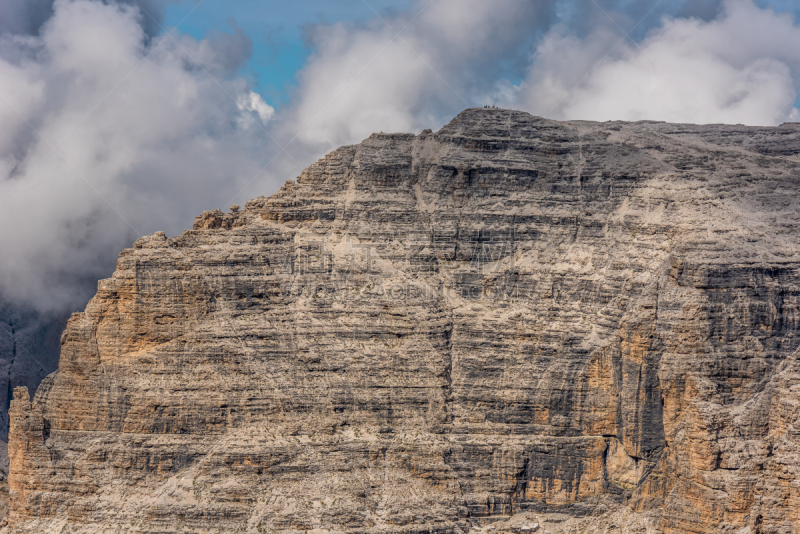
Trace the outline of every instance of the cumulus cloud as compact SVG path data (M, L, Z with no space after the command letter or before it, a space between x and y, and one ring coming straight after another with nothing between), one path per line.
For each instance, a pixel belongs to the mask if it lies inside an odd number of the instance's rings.
M257 93L250 91L249 94L241 95L238 100L237 105L240 110L244 112L254 112L263 124L267 123L275 114L274 108L265 102L261 96ZM242 127L247 128L253 123L244 116L239 119Z
M523 109L552 118L613 119L772 124L798 116L792 102L800 80L800 29L790 17L757 7L751 0L653 2L642 0L505 0L501 6L480 0L420 0L406 10L381 13L366 22L308 25L307 39L313 53L299 73L291 103L275 110L237 74L253 49L249 37L238 27L197 40L178 31L169 37L160 29L165 0L7 0L0 21L0 246L0 297L44 310L78 310L94 291L96 279L110 275L117 253L140 235L160 230L178 234L198 213L271 192L314 160L339 145L358 142L374 131L412 131L439 127L465 107L492 104Z
M309 31L309 39L316 51L299 75L300 87L295 99L295 106L284 119L290 130L299 131L299 140L313 146L333 146L360 140L374 131L413 131L437 125L463 108L478 104L478 99L492 91L498 75L500 59L513 60L532 29L551 17L551 4L519 0L507 0L499 10L493 3L478 0L436 0L416 3L411 9L388 19L378 15L368 26L359 28L348 24L317 26Z
M791 117L798 55L795 34L799 31L789 16L758 8L751 0L650 2L631 0L560 0L548 2L507 1L501 6L476 0L421 2L391 17L377 16L363 27L350 24L320 25L309 29L308 41L316 51L298 75L299 85L292 109L276 117L290 138L296 135L304 147L328 148L359 141L373 131L417 131L427 127L436 128L465 107L492 104L523 109L552 118L619 119L654 118L700 122L719 121L770 124Z
M250 43L240 31L198 41L185 35L175 38L146 36L141 10L129 4L108 4L85 0L55 0L52 16L33 35L5 33L2 38L0 69L0 201L0 291L6 300L26 302L44 310L78 306L91 294L97 278L110 275L116 254L139 236L159 229L178 234L202 210L220 207L258 173L274 147L261 128L243 128L243 112L256 121L267 121L274 111L241 80L231 76L248 52ZM279 160L272 171L282 174Z
M725 3L720 17L710 21L688 18L666 19L639 43L622 38L619 31L603 28L582 39L575 36L563 25L550 30L536 49L526 80L505 94L505 104L553 118L597 120L662 120L676 122L713 123L718 122L769 125L789 120L798 114L793 105L800 75L800 29L790 15L757 8L750 0L732 0Z

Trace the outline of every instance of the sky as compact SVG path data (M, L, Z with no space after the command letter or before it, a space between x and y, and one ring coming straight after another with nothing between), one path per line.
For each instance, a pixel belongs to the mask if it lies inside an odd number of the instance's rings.
M238 73L249 81L252 87L274 106L279 107L290 102L291 91L296 85L295 76L312 52L312 47L305 37L305 30L316 24L350 23L355 25L364 24L379 15L391 16L393 12L407 9L412 5L411 1L370 0L369 4L360 0L324 1L268 2L261 0L245 0L234 2L219 0L205 0L200 4L186 1L167 4L163 24L164 30L179 27L180 31L201 39L213 32L232 32L234 27L240 28L253 40L253 53Z
M118 253L140 236L160 231L178 235L200 213L272 193L308 165L340 145L357 143L375 131L415 132L440 128L464 108L492 104L554 119L631 120L772 125L800 119L797 94L800 89L800 6L787 0L495 0L341 0L280 2L260 0L2 0L0 7L0 271L0 300L48 313L80 310L96 289L97 280L111 275Z

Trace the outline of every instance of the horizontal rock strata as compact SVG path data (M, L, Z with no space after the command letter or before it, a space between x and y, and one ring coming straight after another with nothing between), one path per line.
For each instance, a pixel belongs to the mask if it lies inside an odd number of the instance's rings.
M511 529L594 528L603 521L610 531L788 533L800 530L800 249L800 128L548 121L515 111L470 108L436 133L378 135L334 151L270 197L251 200L242 210L205 212L182 236L150 235L120 255L114 277L101 281L85 312L73 315L63 336L59 370L43 381L32 403L25 388L16 390L11 408L9 532L134 533L391 532L448 533Z

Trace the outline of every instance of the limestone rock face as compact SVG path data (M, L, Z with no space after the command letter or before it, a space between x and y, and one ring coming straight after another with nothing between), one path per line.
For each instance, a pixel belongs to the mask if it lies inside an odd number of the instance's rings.
M23 306L15 305L0 300L0 396L0 441L7 442L9 426L8 411L14 387L27 386L31 394L35 392L42 379L57 369L58 365L60 345L60 336L66 324L67 317L56 314L43 314ZM0 468L7 470L7 462L0 461ZM0 457L6 456L0 450Z
M58 371L43 381L32 403L26 389L17 389L11 407L9 533L329 532L719 532L784 533L800 531L800 191L800 128L547 121L521 112L470 108L437 133L373 135L358 145L342 147L311 166L272 197L255 199L233 213L210 211L197 218L194 229L172 239L161 233L142 238L121 254L113 277L99 282L97 296L66 325Z
M8 303L0 299L0 394L2 398L0 402L0 526L8 515L8 479L9 462L7 445L9 426L9 406L14 388L23 386L33 393L44 378L58 367L60 345L59 338L66 324L66 318L58 314L41 313L27 307Z
M13 305L0 299L0 395L2 399L0 403L0 525L8 514L8 478L9 462L7 445L9 426L9 405L12 399L12 393L15 387L25 386L32 395L44 377L58 368L60 344L60 335L66 324L66 318L58 314L43 314L24 306Z

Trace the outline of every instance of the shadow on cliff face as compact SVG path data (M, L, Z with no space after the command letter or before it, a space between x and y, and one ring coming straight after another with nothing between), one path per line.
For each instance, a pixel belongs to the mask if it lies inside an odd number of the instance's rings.
M28 308L0 301L0 394L2 398L0 402L0 518L7 518L9 505L8 484L7 480L9 468L8 446L9 418L8 411L14 388L18 386L26 386L32 397L43 378L57 369L60 351L60 338L68 318L68 314L43 314Z
M68 314L43 314L23 306L18 306L0 300L0 397L0 440L7 443L9 426L8 410L13 390L16 386L26 386L32 398L43 377L57 370L60 350L60 338L68 318ZM7 454L0 454L0 468L7 471L8 461Z

